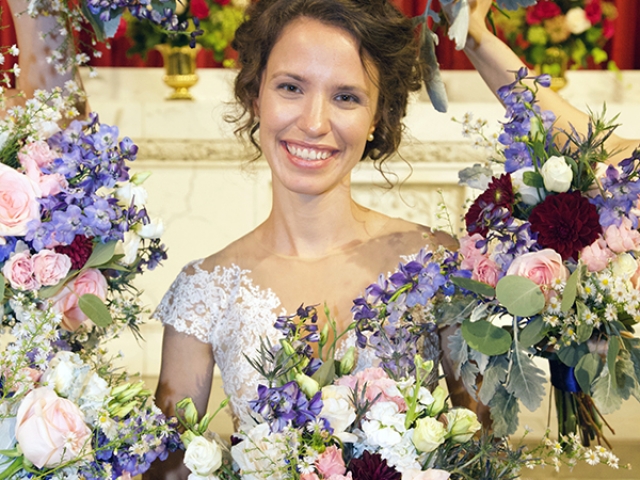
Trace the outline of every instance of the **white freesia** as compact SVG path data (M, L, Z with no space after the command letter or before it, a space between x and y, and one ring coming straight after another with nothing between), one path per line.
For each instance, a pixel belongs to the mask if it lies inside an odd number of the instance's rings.
M127 182L115 190L115 195L124 207L128 207L132 204L139 208L146 206L148 194L145 188L139 185L136 185L130 182Z
M164 225L161 219L159 219L144 225L140 225L135 228L136 233L142 238L149 239L159 239L163 235L164 231Z
M350 398L351 394L351 390L348 386L328 385L321 389L322 395L323 406L319 416L326 419L334 430L334 434L342 441L352 443L358 439L355 435L346 432L347 428L352 424L356 417L355 410L351 404Z
M425 417L417 420L413 433L412 439L416 449L422 452L431 452L438 448L445 440L446 430L444 425L433 417Z
M591 23L588 18L586 14L585 10L579 7L575 7L568 10L565 16L565 22L567 27L572 34L578 35L584 32L591 27Z
M631 254L626 253L622 253L617 256L611 263L611 269L613 274L617 277L621 277L627 280L631 278L634 275L638 268L638 263Z
M188 469L196 475L202 477L208 477L220 468L222 461L222 451L219 445L214 441L210 441L202 436L195 436L187 446L184 457L184 462Z
M134 231L130 230L124 233L124 240L121 244L119 241L119 246L124 254L124 257L119 261L125 265L131 265L136 259L137 255L140 245L142 238Z
M569 191L573 177L573 173L571 168L563 157L559 156L553 156L546 160L546 161L541 168L540 172L543 178L544 184L546 189L551 192L561 193Z
M476 414L471 410L464 408L455 408L445 414L447 421L447 435L452 441L462 443L469 441L478 430L480 430L481 426Z
M544 199L545 195L543 190L525 184L523 178L525 172L534 172L534 167L524 167L510 174L515 193L519 193L521 200L528 205L536 205Z

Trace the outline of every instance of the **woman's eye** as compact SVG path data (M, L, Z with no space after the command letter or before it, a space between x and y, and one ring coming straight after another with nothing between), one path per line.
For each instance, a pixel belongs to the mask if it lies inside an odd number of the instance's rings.
M360 103L360 101L358 97L352 94L341 94L336 97L336 98L339 102L350 103L356 103L354 104Z
M284 83L286 84L280 84L278 88L288 93L295 93L299 92L299 88L295 85L291 84Z

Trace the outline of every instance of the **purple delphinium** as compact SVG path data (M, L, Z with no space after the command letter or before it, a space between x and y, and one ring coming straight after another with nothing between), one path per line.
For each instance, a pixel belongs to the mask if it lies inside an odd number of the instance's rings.
M607 168L605 177L601 181L605 194L599 194L591 200L598 210L602 227L606 228L612 225L620 226L623 218L628 218L631 222L631 228L638 229L638 218L634 211L640 191L640 181L639 177L640 163L640 149L637 149L630 158L623 160L619 165L621 172L611 165Z

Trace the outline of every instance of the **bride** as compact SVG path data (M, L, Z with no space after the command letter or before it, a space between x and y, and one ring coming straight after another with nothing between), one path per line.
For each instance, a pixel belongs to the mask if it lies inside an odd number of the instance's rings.
M165 324L157 404L170 415L177 401L192 396L201 415L205 412L210 392L214 364L218 364L237 427L252 422L247 401L255 397L259 377L244 357L254 355L262 337L278 341L279 333L273 326L277 315L294 311L301 305L327 304L341 331L351 322L351 302L382 273L393 271L404 256L414 254L424 247L453 246L453 240L426 227L383 215L359 205L351 198L350 172L361 161L382 161L395 153L401 140L402 122L409 94L421 87L413 25L386 0L261 0L249 8L246 21L237 32L235 43L241 67L234 88L241 112L237 133L245 134L267 160L272 174L273 198L271 214L259 227L212 256L189 263L180 273L154 314ZM164 478L183 478L188 473L175 457L155 467L155 475ZM442 359L454 403L475 407L449 371L449 361ZM339 348L344 351L356 339L346 336ZM363 367L372 360L361 355L358 366Z

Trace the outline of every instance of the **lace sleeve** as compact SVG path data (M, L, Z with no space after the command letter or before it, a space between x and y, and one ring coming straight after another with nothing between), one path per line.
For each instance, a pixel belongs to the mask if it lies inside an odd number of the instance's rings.
M172 326L179 332L194 336L199 340L206 343L211 343L211 336L212 330L227 302L227 296L223 289L219 288L212 280L212 273L201 269L199 260L186 265L174 281L151 317L161 320L163 324Z

